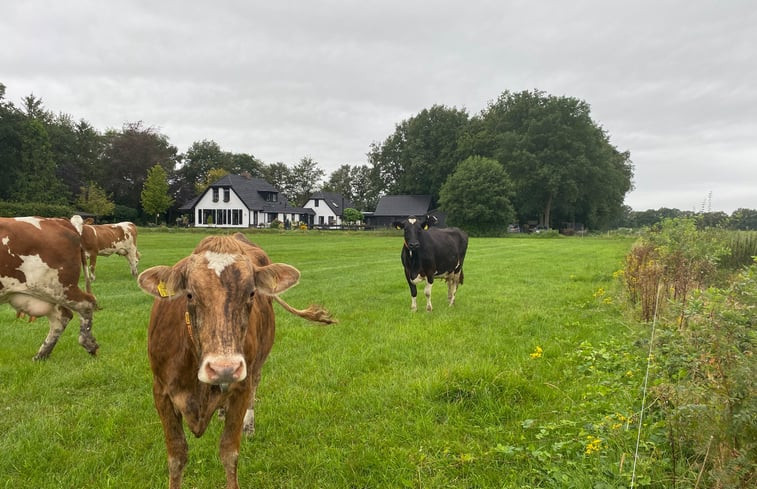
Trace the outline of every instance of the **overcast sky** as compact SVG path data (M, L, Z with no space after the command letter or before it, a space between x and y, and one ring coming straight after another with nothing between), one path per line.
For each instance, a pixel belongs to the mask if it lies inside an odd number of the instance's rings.
M462 109L475 116L504 91L541 90L551 95L576 97L589 103L593 120L606 130L613 146L630 153L635 168L634 187L625 202L636 210L665 207L731 212L740 207L757 209L757 3L751 0L617 1L605 0L382 1L128 0L113 2L98 0L3 0L0 16L0 83L6 84L6 99L20 107L22 98L32 93L43 100L46 109L86 120L100 131L139 121L158 129L183 153L194 141L214 140L226 151L252 154L266 163L296 164L303 156L311 156L328 174L343 164L366 164L371 143L384 141L402 121L435 104Z

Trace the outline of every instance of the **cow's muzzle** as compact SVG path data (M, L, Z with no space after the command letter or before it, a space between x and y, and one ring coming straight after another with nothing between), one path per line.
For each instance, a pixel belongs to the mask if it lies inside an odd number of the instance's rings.
M204 358L198 373L198 379L203 382L215 385L226 385L244 380L247 375L247 368L245 360L243 356L238 353L233 355L208 355Z

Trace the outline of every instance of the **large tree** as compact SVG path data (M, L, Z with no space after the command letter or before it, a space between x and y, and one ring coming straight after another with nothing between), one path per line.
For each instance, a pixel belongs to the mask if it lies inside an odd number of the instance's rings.
M20 149L18 165L12 171L14 184L10 192L10 200L26 202L41 202L55 204L64 204L68 203L70 195L65 187L55 175L55 164L47 132L42 121L32 118L27 118L22 124L20 130Z
M474 235L495 235L504 233L508 225L514 221L515 215L510 199L513 193L511 180L502 165L494 159L477 156L472 156L460 163L454 173L448 176L440 191L440 206L447 214L448 223L462 228Z
M325 173L319 166L318 163L309 156L304 156L298 164L291 168L290 175L291 195L288 195L290 201L297 206L303 206L319 185Z
M580 222L593 227L603 227L621 213L625 194L631 189L632 167L628 152L620 152L611 144L605 131L591 119L589 104L574 98L549 96L540 91L513 93L507 91L471 121L470 132L461 139L461 145L467 153L491 157L501 162L513 179L516 193L514 203L521 220L536 219L547 226L556 225L558 220Z
M109 170L101 183L104 190L108 193L113 195L116 203L135 209L139 207L141 190L149 169L159 163L169 175L173 172L176 161L177 151L175 147L169 144L167 137L151 127L144 127L141 122L125 124L120 132L114 131L108 131L105 136L105 144L103 161Z
M368 155L370 162L377 171L384 192L392 194L430 194L435 203L439 197L439 191L447 176L452 173L462 158L458 147L458 138L465 132L468 122L468 116L465 111L440 105L434 105L397 125L394 133L380 144L373 144Z
M21 150L21 137L20 130L25 117L21 111L15 107L13 103L5 99L5 86L0 82L0 200L9 200L15 181L15 169L19 166Z

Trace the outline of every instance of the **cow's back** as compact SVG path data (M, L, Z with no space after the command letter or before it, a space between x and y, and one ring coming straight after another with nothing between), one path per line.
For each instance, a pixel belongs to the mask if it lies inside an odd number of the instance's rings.
M80 253L81 237L71 221L64 219L27 217L25 218L0 218L0 278L14 278L28 287L34 287L38 278L40 285L55 278L50 275L57 273L57 281L65 286L77 286L80 272ZM0 279L0 291L7 288L8 281ZM45 266L48 274L37 268L39 278L32 268Z

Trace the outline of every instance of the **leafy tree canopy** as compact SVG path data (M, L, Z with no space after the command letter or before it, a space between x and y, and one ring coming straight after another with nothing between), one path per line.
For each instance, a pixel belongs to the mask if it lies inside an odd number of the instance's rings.
M461 146L470 154L480 154L500 161L513 179L516 194L513 200L520 219L537 218L541 223L552 226L558 220L579 221L592 227L602 227L622 212L624 195L631 189L632 167L629 154L620 152L611 144L604 130L591 120L589 104L574 98L549 96L540 91L513 93L507 91L471 121L470 130L461 141Z
M370 161L377 173L382 191L391 194L430 194L435 204L438 200L440 188L449 174L453 172L461 159L457 141L467 128L468 118L466 111L434 104L430 109L425 109L415 116L398 124L395 130L383 143L373 144L368 155Z
M460 163L454 173L447 178L440 191L440 206L447 214L448 223L462 228L474 235L495 235L504 233L508 225L514 221L515 215L510 199L512 193L512 182L502 165L494 159L477 156L472 156Z

